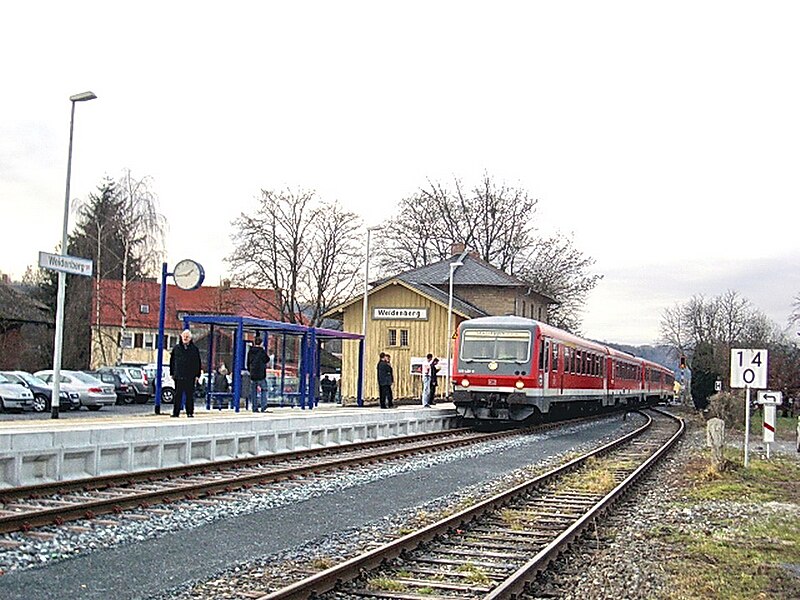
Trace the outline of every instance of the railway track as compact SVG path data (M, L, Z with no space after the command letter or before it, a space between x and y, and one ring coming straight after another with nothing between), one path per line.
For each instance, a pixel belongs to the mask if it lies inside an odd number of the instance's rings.
M365 442L266 456L252 457L81 480L7 489L0 492L0 533L29 530L44 525L60 525L68 521L95 517L104 514L119 513L132 508L149 508L179 500L218 499L223 502L229 494L265 492L276 482L285 481L323 472L380 462L406 456L431 452L541 430L537 428L532 430L483 433L462 429Z
M480 598L492 600L519 596L563 549L576 539L638 481L671 447L684 432L683 420L656 410L647 413L648 422L633 432L533 479L387 544L270 593L261 596L259 600L293 600L326 596L334 598L374 598L404 600Z

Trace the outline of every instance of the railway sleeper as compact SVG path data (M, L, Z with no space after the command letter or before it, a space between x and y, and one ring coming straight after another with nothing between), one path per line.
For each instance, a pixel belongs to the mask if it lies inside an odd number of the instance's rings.
M473 550L469 549L454 548L450 549L442 547L431 550L438 556L465 557L463 558L475 557L524 560L529 555L525 554L512 552L490 552L482 548Z

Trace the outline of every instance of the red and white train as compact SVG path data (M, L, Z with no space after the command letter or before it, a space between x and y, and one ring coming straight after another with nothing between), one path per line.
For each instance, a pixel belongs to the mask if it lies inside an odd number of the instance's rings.
M653 362L574 335L538 321L514 316L498 316L472 319L460 323L451 375L454 386L454 402L458 413L466 422L502 426L531 424L550 414L577 414L621 407L629 407L669 400L674 395L674 375L672 370Z

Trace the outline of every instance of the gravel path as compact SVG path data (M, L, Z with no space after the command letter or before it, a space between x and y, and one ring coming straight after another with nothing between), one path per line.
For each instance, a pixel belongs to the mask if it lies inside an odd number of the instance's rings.
M51 540L20 534L4 535L1 541L20 546L0 550L0 567L6 572L0 579L0 596L5 600L19 599L184 598L234 598L231 585L247 578L252 589L263 589L264 581L286 568L282 561L308 566L315 556L324 561L347 554L396 534L402 526L423 513L446 509L468 496L498 485L497 478L514 476L514 471L531 464L545 465L570 452L591 446L639 423L639 418L610 417L597 424L577 425L520 440L502 440L415 459L321 479L235 504L211 505L179 502L170 513L141 521L119 516L116 525L97 525L89 531L67 534L62 530Z

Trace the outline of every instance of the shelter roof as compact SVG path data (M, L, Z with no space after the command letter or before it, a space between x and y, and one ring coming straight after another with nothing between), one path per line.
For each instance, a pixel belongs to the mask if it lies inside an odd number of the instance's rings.
M186 322L231 327L241 325L248 330L263 331L277 331L301 335L307 332L313 332L317 338L358 339L362 339L363 335L341 331L322 328L315 328L304 325L257 318L228 315L198 314L186 316Z

